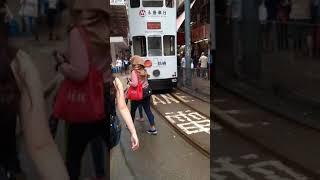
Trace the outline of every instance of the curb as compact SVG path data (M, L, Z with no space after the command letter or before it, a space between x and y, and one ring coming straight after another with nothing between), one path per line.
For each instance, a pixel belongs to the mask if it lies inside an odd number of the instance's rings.
M256 138L249 133L245 131L245 129L241 130L237 125L235 125L234 121L237 121L232 117L228 115L218 108L214 106L211 106L211 109L214 115L215 119L215 120L228 129L237 134L244 139L254 144L260 149L274 156L279 159L285 164L289 165L303 172L316 179L320 177L320 172L314 171L305 166L298 162L290 159L286 157L286 155L275 149L273 149L269 148L267 144L263 143L263 140L259 140L259 138Z
M181 87L177 86L176 89L181 90L181 91L186 93L189 94L193 94L193 96L194 96L201 100L210 104L210 93L209 95L207 94L202 94L194 90L183 87Z

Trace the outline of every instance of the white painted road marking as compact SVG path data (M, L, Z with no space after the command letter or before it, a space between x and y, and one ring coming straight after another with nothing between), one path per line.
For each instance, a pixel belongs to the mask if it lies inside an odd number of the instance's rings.
M239 158L247 160L252 159L258 159L258 156L255 154L249 154L242 156Z
M226 102L226 99L213 99L213 102L216 103L221 103Z
M225 112L214 106L211 107L212 110L215 114L219 118L239 128L247 128L252 127L252 124L250 123L244 123L236 119L225 113Z
M186 96L179 94L181 93L176 93L174 94L178 97L176 98L174 97L169 94L152 95L152 101L155 106L159 104L165 105L174 103L179 104L181 102L187 103L195 100L190 96Z
M241 112L241 110L237 110L233 109L235 110L223 110L223 112L230 114L240 114Z
M175 93L176 97L181 101L185 103L187 103L191 101L194 101L191 96L180 95L182 94L180 93Z
M160 96L152 95L153 104L155 105L155 106L159 104L159 103L164 105L169 104L175 103L178 104L180 103L180 101L173 97L169 94L160 94Z
M178 127L184 132L189 135L192 134L201 133L205 133L210 134L210 119L209 119L202 115L197 112L194 112L190 110L185 110L187 111L169 112L165 113L165 115L166 119L170 121L173 124L177 124ZM219 128L218 126L214 128L216 129Z
M213 169L214 173L213 177L220 180L227 179L227 173L231 174L241 180L254 180L254 176L253 178L248 171L257 174L261 174L267 180L307 180L308 178L294 171L290 168L283 164L282 162L274 160L260 161L254 163L247 166L245 166L233 163L233 159L230 157L221 157L213 161L219 165ZM240 157L241 159L250 160L254 159L258 159L259 156L255 154L249 154ZM287 175L287 177L283 177L283 173Z

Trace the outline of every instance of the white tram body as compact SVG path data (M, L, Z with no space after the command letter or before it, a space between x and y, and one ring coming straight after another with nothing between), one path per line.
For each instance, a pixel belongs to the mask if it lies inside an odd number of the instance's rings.
M152 66L146 68L149 75L150 75L149 80L150 86L154 89L170 89L176 86L178 77L177 68L177 40L176 17L176 4L175 0L128 0L129 35L131 47L131 55L138 55L142 57L146 60L150 60L152 62Z

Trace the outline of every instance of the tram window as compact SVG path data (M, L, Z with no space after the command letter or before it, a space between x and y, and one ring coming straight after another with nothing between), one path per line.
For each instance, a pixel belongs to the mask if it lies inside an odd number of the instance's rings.
M148 56L162 56L162 48L161 37L148 37Z
M136 8L140 7L140 0L130 0L130 4L131 8Z
M134 36L133 39L133 51L134 55L138 55L142 57L145 57L146 55L146 37L142 36Z
M166 0L166 7L173 8L174 4L174 0Z
M163 0L142 0L142 3L144 7L163 7Z
M164 51L164 56L174 56L175 54L175 36L166 35L163 37Z

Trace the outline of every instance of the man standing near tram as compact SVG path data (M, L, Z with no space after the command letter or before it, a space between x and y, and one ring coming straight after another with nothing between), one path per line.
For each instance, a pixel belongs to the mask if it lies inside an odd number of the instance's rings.
M200 74L202 78L207 78L208 61L208 57L204 55L206 54L203 52L202 51L201 56L199 59L200 67Z
M242 13L242 0L227 0L227 14L228 20L231 24L232 26L233 52L233 64L234 72L237 77L241 76L241 69L240 65L243 57L242 58L241 40L242 42L241 35Z

